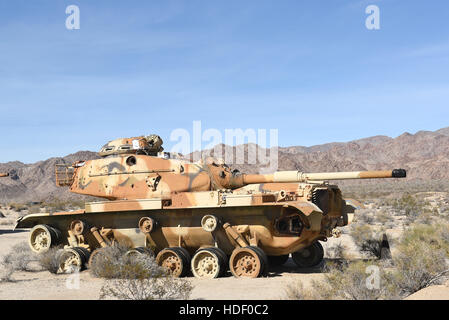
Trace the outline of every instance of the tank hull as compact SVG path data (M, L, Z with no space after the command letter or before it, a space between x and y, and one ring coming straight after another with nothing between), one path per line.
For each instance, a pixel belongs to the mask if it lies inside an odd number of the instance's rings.
M206 196L212 200L208 203L204 201L196 202L202 205L182 207L185 203L180 199L177 207L175 202L164 207L164 200L131 200L99 202L86 204L86 209L75 212L62 212L51 214L31 214L18 221L16 228L31 228L37 225L48 225L62 232L61 244L72 246L69 230L74 221L82 221L85 226L83 233L83 241L93 250L101 245L90 230L94 228L108 230L112 239L125 243L132 247L150 246L157 252L167 247L182 246L192 254L200 248L217 246L230 256L236 246L243 246L231 236L236 232L244 243L257 245L269 255L283 255L291 253L309 245L319 239L325 239L321 231L322 212L315 204L305 201L274 202L264 201L264 195L251 195L225 194L226 198L219 192L206 192L196 196ZM205 231L201 222L205 216L214 216L220 221L219 226L213 232ZM145 217L157 222L157 226L149 233L143 232L139 227L139 221ZM297 221L301 230L287 230L278 224L288 224L292 220ZM226 202L218 205L214 202L225 199ZM232 230L223 228L224 224L228 225Z

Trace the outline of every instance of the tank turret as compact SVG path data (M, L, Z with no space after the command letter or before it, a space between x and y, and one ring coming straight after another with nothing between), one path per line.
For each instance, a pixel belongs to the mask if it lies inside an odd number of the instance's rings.
M156 155L158 153L163 151L162 145L163 141L160 136L152 134L153 135L135 137L129 138L124 138L113 140L104 145L99 152L99 155L102 157L113 155L124 154L133 154Z
M103 146L99 153L102 158L83 162L77 162L71 166L57 165L56 176L56 183L60 186L69 186L71 192L105 198L110 200L129 199L170 198L172 194L183 192L210 191L227 189L234 190L250 184L273 183L294 183L329 180L344 179L393 178L401 178L406 176L405 170L399 169L384 171L365 171L322 173L306 173L298 171L279 171L272 174L245 174L232 169L218 159L209 158L204 161L193 162L156 156L162 151L162 139L156 135L131 138L116 139Z

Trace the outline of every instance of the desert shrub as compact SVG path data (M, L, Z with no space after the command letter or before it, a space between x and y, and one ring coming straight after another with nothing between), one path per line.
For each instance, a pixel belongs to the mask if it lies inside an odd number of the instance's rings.
M165 276L137 279L117 279L107 280L100 290L100 299L138 300L182 300L189 299L193 286L187 280L180 278L176 278L169 275L163 275Z
M370 256L378 258L383 258L385 251L385 245L383 242L384 238L380 236L382 233L374 229L368 225L353 225L351 229L350 234L354 241L354 242L361 253Z
M62 254L62 249L58 247L52 247L47 251L39 254L38 257L38 261L40 265L44 270L48 270L50 272L56 275L59 269L59 259L61 252Z
M11 268L13 271L33 271L30 268L30 263L36 261L37 261L37 257L31 250L26 242L21 243L17 244L12 247L10 252L3 256L0 264L7 268Z
M28 208L28 206L24 204L18 203L10 203L9 206L11 209L12 210L19 212L25 210L29 209Z
M393 220L393 219L390 213L389 213L384 210L379 210L375 215L375 221L376 221L383 225L386 225L392 222Z
M404 233L401 239L399 248L405 248L410 245L413 246L415 243L420 242L425 243L432 246L436 250L443 250L446 257L449 257L449 223L443 220L439 220L429 225L425 224L415 224L408 228Z
M297 281L296 283L290 284L285 288L285 297L290 300L314 300L319 298L315 296L317 295L315 293L312 289L306 289L301 281Z
M106 280L100 291L100 299L139 300L155 300L188 299L193 288L189 282L184 279L175 278L168 274L166 270L158 266L154 258L146 254L128 256L124 255L126 246L118 246L111 249L105 248L99 249L100 256L96 256L94 260L95 261L94 272L97 276L101 274L109 280ZM102 267L107 269L104 271L99 271Z
M40 213L40 206L38 205L34 205L32 206L28 209L28 213L31 214L36 213Z
M47 212L51 213L63 211L65 211L67 207L67 202L59 200L60 199L55 199L51 201L43 202L41 205L41 207L45 207Z
M372 224L374 221L375 220L373 211L369 209L360 209L356 211L354 222L358 224Z
M16 222L15 221L14 219L5 218L1 218L0 221L0 225L4 225L4 226L8 225L12 225Z
M375 261L358 261L356 262L341 264L330 264L326 266L326 273L323 281L313 280L311 289L305 291L302 284L292 284L287 286L287 298L293 299L304 298L302 299L348 300L371 300L396 299L399 297L397 288L391 282L391 275L387 272ZM377 276L378 282L372 280Z
M325 251L326 254L328 258L333 259L340 259L345 258L346 246L342 245L341 241L327 247Z
M446 262L444 250L436 248L428 243L416 241L408 243L399 247L397 256L393 259L395 267L393 282L400 290L402 296L407 296L430 285L441 283L445 275L449 270Z
M90 271L94 276L108 279L119 278L122 270L121 266L125 264L131 262L125 257L125 253L129 250L129 247L122 244L117 243L116 245L102 248L95 250L95 257L92 261L90 265Z
M418 199L410 194L405 194L400 198L393 201L392 206L395 211L405 214L407 218L407 222L408 224L412 223L424 212L428 211L427 206L428 208L428 203L422 201L422 200Z
M430 225L416 224L408 228L404 233L397 247L397 253L393 258L395 269L393 273L393 280L395 284L401 291L401 295L406 296L433 284L440 284L449 272L449 267L447 263L449 256L449 223L441 221Z
M13 281L12 276L14 272L14 269L9 265L3 265L3 263L1 261L0 264L2 266L0 270L0 283L3 282L11 282Z

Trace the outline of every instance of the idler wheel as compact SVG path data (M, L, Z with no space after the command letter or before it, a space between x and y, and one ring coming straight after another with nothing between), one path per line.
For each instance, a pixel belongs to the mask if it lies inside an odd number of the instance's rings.
M54 228L47 225L36 225L31 229L30 234L29 241L29 245L33 252L40 253L48 251L51 247L57 245L60 241L60 235L61 235L60 231Z
M200 249L194 256L191 261L191 269L194 276L198 278L216 278L222 275L226 272L227 266L227 258L224 252L220 249L215 247Z
M300 267L304 268L308 268L313 267L319 264L323 259L324 255L324 251L322 245L317 241L311 245L296 252L292 253L292 257L294 262Z
M230 258L229 263L230 270L235 277L247 277L254 278L259 277L262 273L264 269L264 263L255 249L254 251L254 247L244 247L240 248L236 248L233 252Z
M75 272L80 271L85 267L85 265L89 259L90 254L88 250L84 248L80 247L76 247L72 248L67 248L63 251L59 257L59 271L63 273L71 273Z
M281 266L285 264L288 260L289 259L289 255L287 254L288 255L272 256L268 256L268 260L270 264L270 265L275 266Z
M129 257L131 257L145 254L150 256L153 257L155 256L154 252L150 248L142 247L137 247L127 251L125 255Z
M170 274L176 277L181 277L186 275L188 271L190 263L190 256L188 252L184 248L178 247L173 247L171 248L167 248L160 251L156 257L156 262L161 266L167 269Z

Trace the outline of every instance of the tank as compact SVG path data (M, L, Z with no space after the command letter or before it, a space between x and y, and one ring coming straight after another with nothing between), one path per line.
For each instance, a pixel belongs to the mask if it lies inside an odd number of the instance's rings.
M158 264L165 267L175 276L181 277L191 273L198 278L214 278L222 276L229 271L236 277L259 277L267 274L269 266L280 265L286 262L290 254L298 267L307 268L318 265L323 260L323 249L319 241L326 241L329 237L338 236L338 228L348 224L356 207L360 204L353 200L343 198L340 189L328 181L347 179L406 178L405 170L368 171L321 173L307 173L296 171L281 171L270 174L246 174L232 169L218 159L210 158L194 162L174 158L168 153L163 153L162 140L158 135L152 135L114 140L101 147L99 159L77 162L70 165L60 164L55 167L56 184L78 194L99 197L101 201L87 202L82 210L66 212L30 214L18 220L15 228L30 228L29 243L34 252L44 252L53 246L63 245L65 249L60 265L62 271L89 266L99 248L121 243L131 248L129 253L148 254L154 255Z

